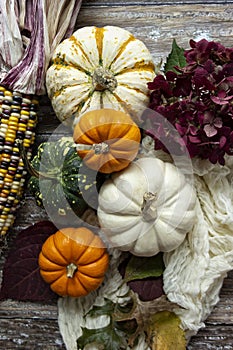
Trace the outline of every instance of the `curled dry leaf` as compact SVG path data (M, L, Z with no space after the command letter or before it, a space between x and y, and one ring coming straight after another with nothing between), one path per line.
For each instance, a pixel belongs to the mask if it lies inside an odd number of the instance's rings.
M131 292L131 297L133 301L133 307L128 313L122 312L117 309L114 314L114 317L117 322L131 320L135 319L137 323L137 327L136 331L129 339L129 345L132 346L140 333L144 330L146 332L149 325L153 316L158 313L163 311L167 311L172 312L179 307L178 305L171 302L167 299L165 295L161 296L161 297L151 301L141 301L136 293ZM147 339L148 343L150 343L150 339Z
M150 322L146 330L151 350L186 350L186 345L185 333L180 326L181 321L180 321L179 317L175 315L175 313L168 311L162 311L157 313L150 318Z

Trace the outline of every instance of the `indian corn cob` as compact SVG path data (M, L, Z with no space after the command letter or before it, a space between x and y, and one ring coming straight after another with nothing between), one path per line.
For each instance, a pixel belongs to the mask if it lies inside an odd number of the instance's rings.
M53 51L60 41L72 34L82 0L42 0L0 0L0 27L1 31L0 40L0 236L5 235L15 219L15 213L21 199L27 172L21 156L19 142L23 147L29 160L35 138L35 131L37 123L38 96L46 94L45 83L46 72Z
M37 113L38 99L32 96L9 90L0 85L0 231L2 235L6 234L10 226L14 223L15 213L23 191L26 174L18 143L18 141L22 142L28 157L30 158L35 136L35 130L37 122Z

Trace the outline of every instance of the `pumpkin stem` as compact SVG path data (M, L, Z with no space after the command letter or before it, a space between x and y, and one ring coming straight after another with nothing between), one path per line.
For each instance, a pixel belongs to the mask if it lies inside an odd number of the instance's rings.
M73 278L74 276L74 274L78 268L77 267L74 263L70 263L66 268L67 268L67 277L69 278Z
M105 142L101 142L101 143L89 145L83 144L78 144L76 145L76 149L77 151L88 150L94 150L95 154L101 154L108 153L109 151L109 145Z
M157 218L157 213L156 204L157 198L156 194L149 192L145 192L143 198L143 204L141 209L142 213L142 216L145 221L149 221L154 220Z
M102 67L98 67L94 72L92 78L92 84L95 90L99 91L103 91L107 89L111 91L114 91L117 86L117 81L112 72L109 70Z
M92 147L95 152L95 154L101 154L108 153L109 151L109 145L107 143L103 142L102 143L94 144L93 143L93 147Z

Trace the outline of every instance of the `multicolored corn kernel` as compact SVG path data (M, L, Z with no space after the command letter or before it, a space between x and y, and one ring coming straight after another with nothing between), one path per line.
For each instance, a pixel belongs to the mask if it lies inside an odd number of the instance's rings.
M30 158L33 144L35 139L35 130L37 123L37 116L36 112L38 104L38 100L33 96L25 95L15 91L11 91L0 85L0 234L5 236L15 219L15 212L22 197L25 182L26 172L22 158L20 153L18 141L22 142L28 158Z

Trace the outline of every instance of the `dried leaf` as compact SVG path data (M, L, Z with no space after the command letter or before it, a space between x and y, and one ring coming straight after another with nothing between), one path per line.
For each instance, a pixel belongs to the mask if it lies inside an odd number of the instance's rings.
M157 313L151 317L149 325L146 331L150 340L150 344L151 350L186 350L186 345L185 333L180 326L181 322L179 318L175 313L167 311L163 311Z
M51 291L50 287L42 278L39 271L38 258L42 246L45 241L50 235L55 233L58 229L49 221L42 221L29 227L19 233L13 243L14 245L12 250L10 251L5 263L3 271L3 279L0 294L0 299L6 299L8 298L23 301L47 301L57 300L57 295Z
M168 311L172 312L179 307L167 299L165 295L161 296L161 297L154 300L145 302L140 300L137 294L132 292L131 295L133 302L133 306L131 310L127 313L122 313L119 309L114 312L114 317L117 322L131 320L135 319L137 323L137 329L135 333L130 337L129 342L131 346L135 343L136 339L141 332L147 329L150 318L159 312L164 311Z

